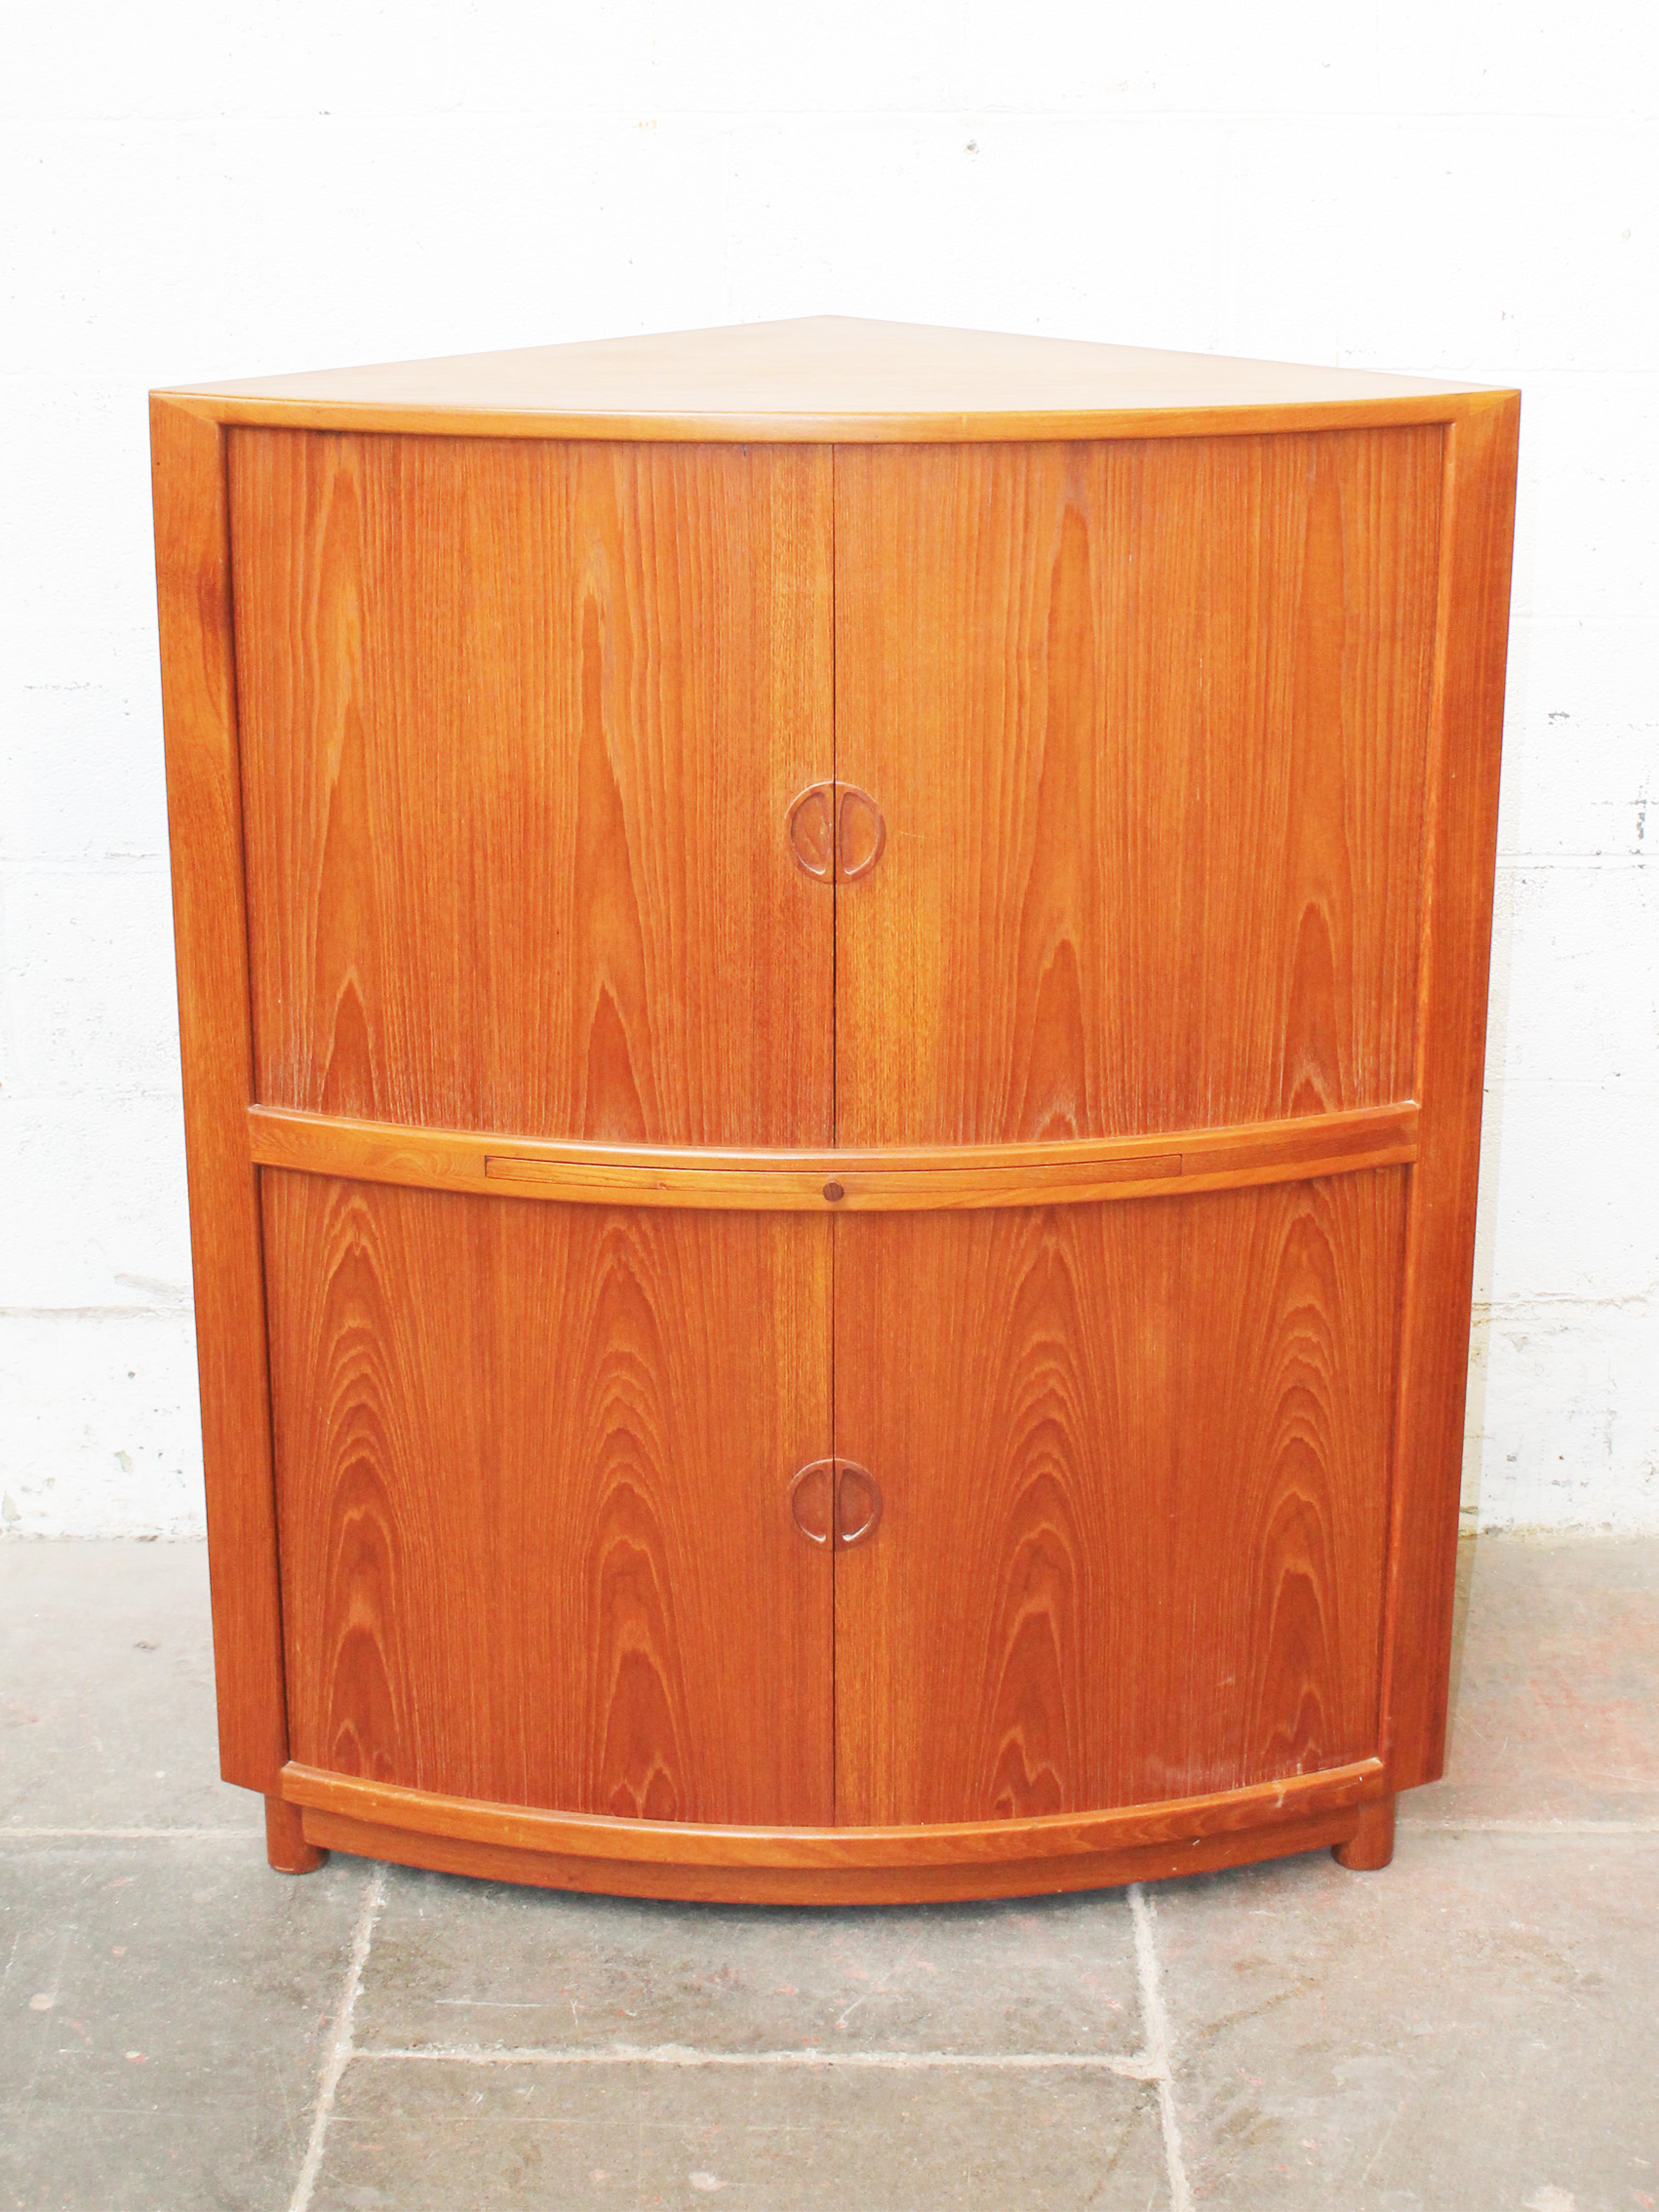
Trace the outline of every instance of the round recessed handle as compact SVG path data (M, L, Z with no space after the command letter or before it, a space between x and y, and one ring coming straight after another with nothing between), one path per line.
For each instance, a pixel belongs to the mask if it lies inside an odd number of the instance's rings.
M789 1507L796 1528L807 1540L816 1545L828 1545L831 1539L834 1513L835 1462L831 1459L821 1459L803 1466L792 1479L789 1487Z
M875 800L862 789L831 779L813 783L799 793L788 808L785 820L786 839L795 864L815 881L851 883L871 873L884 853L887 833L885 818Z
M874 1534L882 1515L883 1503L881 1490L868 1470L855 1462L838 1462L838 1477L835 1488L835 1540L841 1548L849 1548L866 1541Z
M851 882L869 874L879 862L886 845L886 820L879 806L867 792L851 785L839 785L836 814L836 854L838 881Z
M850 1548L869 1540L881 1520L883 1501L878 1483L863 1465L839 1458L818 1459L802 1467L790 1481L788 1495L790 1514L799 1532L812 1545Z
M833 881L835 861L835 788L832 782L824 781L808 786L792 801L786 815L786 835L793 859L805 874L818 881Z

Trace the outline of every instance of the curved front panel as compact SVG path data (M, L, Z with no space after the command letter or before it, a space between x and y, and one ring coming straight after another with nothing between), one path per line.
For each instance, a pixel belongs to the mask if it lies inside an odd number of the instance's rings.
M1228 1792L1331 1769L1376 1753L1398 1313L1402 1277L1407 1170L1390 1169L1199 1196L1096 1206L851 1218L836 1226L836 1447L879 1471L886 1505L879 1541L836 1562L836 1818L855 1824L1019 1820Z
M290 1767L311 1842L650 1894L876 1898L1067 1887L1342 1840L1390 1790L1386 1615L1405 1496L1394 1461L1408 1284L1439 1111L1426 1086L1438 770L1433 746L1448 432L1440 422L1086 442L748 449L236 429L228 445L252 1031L246 1164L261 1189Z
M833 757L828 452L351 436L251 429L231 435L229 459L257 1096L272 1105L432 1126L504 1128L538 1136L690 1145L823 1143L832 1139L833 892L799 874L781 828L790 798Z
M889 831L881 866L837 900L837 1141L861 1146L1062 1142L1366 1108L1414 1095L1422 876L1442 513L1442 433L1420 427L1293 435L838 451L835 485L837 771L878 797Z
M795 1534L787 1510L787 1474L830 1450L829 1225L789 1217L548 1206L266 1171L264 1224L291 1757L305 1765L372 1783L598 1816L675 1822L810 1823L832 1820L831 1583L824 1560Z
M833 1221L769 1213L559 1205L266 1170L264 1204L291 1743L299 1765L375 1786L610 1820L774 1827L1027 1823L1299 1782L1374 1757L1406 1169L1364 1169L1275 1185L1105 1204L869 1214ZM846 1513L829 1470L850 1469L865 1486Z

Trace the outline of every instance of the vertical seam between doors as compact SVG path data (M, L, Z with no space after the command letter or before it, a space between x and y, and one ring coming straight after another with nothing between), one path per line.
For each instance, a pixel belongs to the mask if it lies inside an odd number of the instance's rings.
M831 831L832 959L831 968L831 1147L839 1146L839 842L840 820L839 794L839 650L838 621L836 446L830 445L830 611Z
M839 654L837 576L837 446L829 446L830 483L829 487L830 684L832 829L831 843L832 950L831 974L831 1147L839 1145ZM839 1571L836 1541L836 1457L838 1450L836 1378L836 1347L838 1328L837 1277L837 1223L830 1215L829 1318L829 1391L831 1476L830 1567L831 1571L830 1670L831 1824L839 1821L838 1622L837 1590Z

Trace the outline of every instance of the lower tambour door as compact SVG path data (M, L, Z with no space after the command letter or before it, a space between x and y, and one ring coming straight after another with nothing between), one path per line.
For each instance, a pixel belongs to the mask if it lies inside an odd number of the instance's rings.
M829 1449L829 1222L783 1215L612 1209L448 1194L266 1171L263 1198L291 1756L301 1764L460 1797L607 1815L696 1822L821 1824L833 1817L831 1576L789 1520L787 1475Z
M836 1450L870 1469L885 1498L876 1536L836 1558L838 1819L852 1824L1028 1817L1207 1794L1339 1764L1375 1753L1392 1416L1407 1170L1392 1169L1206 1195L1047 1209L856 1215L836 1222Z

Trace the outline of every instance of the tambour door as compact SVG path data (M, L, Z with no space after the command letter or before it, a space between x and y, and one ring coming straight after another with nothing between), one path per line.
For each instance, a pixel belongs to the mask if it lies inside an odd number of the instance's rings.
M793 866L780 829L788 804L832 756L828 450L230 431L229 441L239 723L243 768L257 1097L265 1104L385 1121L525 1135L691 1145L771 1146L826 1142L831 1125L831 902Z
M307 1155L320 1164L344 1121L591 1142L746 1147L827 1143L831 1133L833 899L794 864L781 829L789 802L832 758L828 451L231 431L230 493L257 1095L263 1107L323 1118ZM811 1822L831 1814L830 1577L788 1520L790 1471L829 1451L829 1223L798 1217L559 1205L265 1169L262 1192L290 1741L299 1763L507 1802L688 1821Z
M829 1449L829 1227L785 1215L569 1205L392 1187L267 1170L263 1195L292 1757L302 1764L451 1795L612 1816L701 1822L819 1823L831 1818L831 1596L826 1562L799 1538L787 1511L788 1475Z
M888 830L880 867L838 893L838 1138L845 1145L991 1146L1157 1135L1160 1161L1181 1157L1180 1134L1278 1123L1402 1104L1412 1098L1425 799L1440 520L1442 430L1423 428L1110 443L837 449L837 773L879 803ZM991 1818L1205 1794L1374 1754L1408 1167L1398 1165L1257 1186L1241 1152L1235 1188L1077 1206L849 1218L836 1223L836 1451L870 1468L886 1502L877 1539L837 1557L838 1813L848 1821Z
M1396 1168L1204 1195L1079 1205L854 1216L835 1224L837 1449L868 1467L885 1500L876 1537L836 1557L838 1817L851 1824L1018 1818L1189 1797L1328 1767L1374 1755L1405 1170Z
M875 797L888 826L881 865L839 899L838 1137L846 1145L989 1143L1138 1135L1382 1105L1411 1096L1428 727L1435 625L1442 432L1437 427L1074 444L836 450L837 774Z

